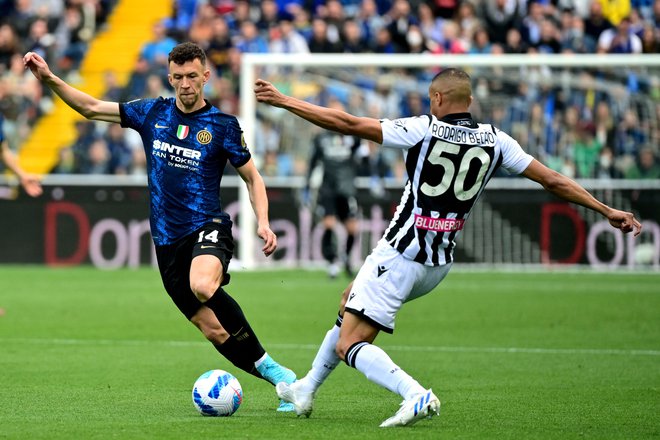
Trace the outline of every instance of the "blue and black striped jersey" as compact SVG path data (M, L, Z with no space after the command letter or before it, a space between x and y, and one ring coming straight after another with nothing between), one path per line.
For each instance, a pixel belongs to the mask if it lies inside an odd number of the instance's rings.
M121 125L138 131L142 139L147 159L147 168L151 205L150 220L152 236L156 246L169 244L210 222L231 224L231 219L223 210L219 192L221 180L227 161L237 168L247 163L252 157L244 142L241 128L236 117L223 113L208 103L200 110L185 114L176 107L175 98L162 98L144 99L120 104Z

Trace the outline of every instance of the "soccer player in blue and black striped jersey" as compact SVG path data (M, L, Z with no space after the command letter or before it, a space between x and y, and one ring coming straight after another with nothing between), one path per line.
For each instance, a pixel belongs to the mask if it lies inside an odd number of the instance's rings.
M427 294L440 284L451 268L456 240L472 209L496 170L501 167L513 174L519 174L540 184L552 194L600 213L614 228L639 235L642 226L632 213L611 208L596 199L576 182L546 167L524 151L517 141L492 125L475 122L468 109L472 102L472 90L469 74L459 69L449 68L437 73L429 86L430 114L392 120L353 116L341 110L321 107L283 94L267 81L256 80L255 91L258 101L282 108L322 128L372 141L383 146L404 150L408 181L389 227L342 296L339 319L326 335L307 375L294 383L277 385L278 396L294 404L297 415L310 416L315 393L341 360L360 371L370 380L400 395L404 400L396 414L381 423L381 427L412 425L422 418L439 414L440 402L431 389L426 389L391 360L385 351L372 343L380 331L393 333L396 316L403 304Z
M170 51L168 79L175 92L175 98L142 99L124 103L101 101L69 85L52 73L43 58L31 51L25 55L24 62L34 75L73 108L88 119L112 122L136 130L141 136L147 158L148 183L150 194L150 225L160 271L165 289L181 312L198 328L217 350L236 366L275 385L280 382L292 383L296 374L274 361L265 351L238 304L222 287L229 283L228 265L233 254L232 221L223 210L219 194L220 183L227 160L235 168L246 184L257 221L257 233L264 241L263 252L267 256L276 251L276 237L269 225L267 196L264 183L243 140L242 130L235 117L221 112L204 99L203 88L210 75L204 51L193 43L182 43ZM292 411L292 404L281 402L278 411Z

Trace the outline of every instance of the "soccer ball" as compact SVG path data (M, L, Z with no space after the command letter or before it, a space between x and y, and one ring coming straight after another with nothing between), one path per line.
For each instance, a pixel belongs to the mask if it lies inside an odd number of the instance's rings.
M197 410L204 416L219 416L223 417L230 416L236 412L242 403L243 395L241 386L237 379L232 374L220 369L216 369L205 372L195 382L192 391L192 401Z

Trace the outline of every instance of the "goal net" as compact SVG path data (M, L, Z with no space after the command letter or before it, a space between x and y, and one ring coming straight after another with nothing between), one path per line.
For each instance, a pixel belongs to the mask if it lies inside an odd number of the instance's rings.
M584 264L599 267L658 268L660 237L658 202L659 181L635 179L639 160L646 150L657 155L660 138L660 55L596 55L564 56L526 55L464 56L349 54L307 55L245 54L242 59L240 109L245 138L270 189L288 201L271 200L271 219L284 246L272 263L260 257L253 234L243 232L239 237L239 258L246 267L283 263L298 266L323 263L320 253L320 221L313 206L300 203L300 189L305 186L309 159L319 128L283 110L257 103L252 90L257 77L273 82L282 92L324 106L335 99L354 115L392 119L428 113L428 86L434 75L444 67L461 67L472 77L474 100L470 110L478 121L492 124L512 135L525 150L550 167L577 179L600 199L621 209L631 210L646 223L643 237L634 241L607 228L600 216L574 205L568 206L544 193L537 184L502 174L492 180L481 202L477 204L458 242L456 261L490 265ZM349 258L357 264L365 257L387 226L406 180L402 153L364 143L359 147L365 163L359 179L360 227L359 244ZM239 225L242 231L254 230L253 215L244 189L240 189ZM340 225L336 230L340 251L345 233ZM312 176L312 189L319 182Z

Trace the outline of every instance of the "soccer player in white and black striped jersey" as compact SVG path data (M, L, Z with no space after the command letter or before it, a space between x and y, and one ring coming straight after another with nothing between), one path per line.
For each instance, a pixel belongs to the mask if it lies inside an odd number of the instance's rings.
M342 296L339 320L326 335L307 375L291 385L277 384L278 396L293 403L298 415L310 416L315 392L341 360L360 371L370 380L403 397L404 401L397 413L381 423L381 427L410 425L421 419L439 413L440 402L431 389L425 388L393 362L383 350L372 344L379 331L393 333L396 314L404 303L426 294L438 285L448 273L452 265L455 242L477 200L498 167L538 182L548 191L563 199L589 208L603 215L614 228L639 235L642 226L632 213L614 209L600 202L574 181L548 168L523 151L517 141L491 125L477 123L468 111L472 98L470 76L460 69L450 68L439 72L430 83L429 92L431 114L394 120L357 117L342 111L322 107L282 94L270 83L260 79L255 83L257 101L283 108L325 129L370 140L387 147L405 150L408 179L399 205L388 229Z

